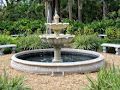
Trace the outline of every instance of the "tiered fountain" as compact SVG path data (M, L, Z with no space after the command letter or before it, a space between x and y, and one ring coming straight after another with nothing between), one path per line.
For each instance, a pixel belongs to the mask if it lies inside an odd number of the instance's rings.
M54 17L54 23L46 23L46 26L54 32L54 34L48 34L40 35L40 37L44 42L48 42L49 44L53 45L54 49L42 49L36 50L24 51L16 54L12 56L11 66L16 69L19 70L27 72L43 74L48 74L52 73L53 74L58 73L62 73L66 72L67 73L76 72L83 73L96 71L100 69L104 64L104 60L101 54L98 53L93 51L82 50L78 49L64 48L61 49L61 48L63 45L71 42L74 36L75 35L65 34L61 34L61 31L66 28L69 24L70 23L59 23L59 17L57 13L56 13Z
M66 34L68 35L60 34L61 30L65 29L69 24L70 23L59 23L59 17L57 13L56 13L54 17L54 23L46 23L46 25L49 29L53 30L54 34L46 34L39 37L45 42L47 42L52 45L53 45L54 49L54 60L53 58L52 62L57 63L62 62L61 55L61 48L63 45L71 42L74 36L75 35Z

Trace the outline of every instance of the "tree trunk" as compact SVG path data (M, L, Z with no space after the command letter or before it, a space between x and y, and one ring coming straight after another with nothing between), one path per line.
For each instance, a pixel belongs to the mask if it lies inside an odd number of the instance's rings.
M48 1L47 4L47 23L52 23L52 12L51 1ZM51 30L49 28L47 31L48 34L51 34Z
M103 0L102 0L103 4L103 19L106 19L107 11L107 6L105 1Z
M83 4L82 0L78 0L78 19L81 23L82 21L82 4Z
M46 19L47 17L48 9L47 11L48 7L48 2L46 0L45 5L45 15Z
M72 19L72 0L68 0L68 4L69 14L69 19Z

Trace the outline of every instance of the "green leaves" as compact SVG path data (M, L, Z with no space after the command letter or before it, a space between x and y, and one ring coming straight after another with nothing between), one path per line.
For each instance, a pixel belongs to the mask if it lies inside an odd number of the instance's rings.
M29 90L31 89L22 82L24 82L24 78L22 77L18 77L18 76L11 78L6 71L5 69L2 75L0 75L0 90Z
M17 38L14 38L10 36L6 35L0 35L0 43L1 45L8 44L15 44L17 40Z
M35 20L23 18L24 19L20 19L16 21L1 21L0 24L0 31L1 33L5 33L8 32L8 34L21 34L24 33L22 34L29 33L33 33L37 31L38 29L41 33L45 31L45 25L44 24L45 20Z
M74 40L75 40L74 45L73 43L74 47L74 48L78 48L90 50L97 50L100 44L100 39L95 35L80 35L76 36Z
M109 68L105 68L105 67L100 70L100 72L98 72L98 73L97 77L98 75L97 80L92 80L89 76L88 79L90 83L89 87L88 85L88 90L119 90L120 88L120 77L119 79L120 75L120 68L119 67L115 67L114 65Z
M35 49L46 48L50 46L46 43L43 43L40 38L39 35L32 34L34 35L30 35L23 37L19 38L19 39L17 43L19 49L22 50L31 50Z

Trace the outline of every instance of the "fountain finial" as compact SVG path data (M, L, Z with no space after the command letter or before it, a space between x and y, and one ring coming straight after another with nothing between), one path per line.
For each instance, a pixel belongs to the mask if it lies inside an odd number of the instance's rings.
M57 15L57 10L55 8L55 14L54 19L54 23L59 23L59 18L60 18L58 14Z

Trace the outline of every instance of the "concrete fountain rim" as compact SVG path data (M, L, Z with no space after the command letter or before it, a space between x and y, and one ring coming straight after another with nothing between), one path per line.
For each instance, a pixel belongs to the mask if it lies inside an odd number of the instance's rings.
M17 56L26 54L31 53L41 52L46 51L53 51L53 49L51 48L49 49L40 49L32 50L24 51L14 54L11 58L12 60L18 63L21 63L26 65L35 66L47 66L50 67L48 66L54 67L58 66L61 67L65 66L63 67L69 66L73 66L84 65L91 64L103 61L104 59L104 58L100 53L93 51L78 49L66 48L62 48L61 51L74 52L78 52L82 53L87 54L98 56L97 58L85 61L71 62L57 63L51 63L53 62L49 63L39 62L30 61L19 59L18 60Z

